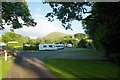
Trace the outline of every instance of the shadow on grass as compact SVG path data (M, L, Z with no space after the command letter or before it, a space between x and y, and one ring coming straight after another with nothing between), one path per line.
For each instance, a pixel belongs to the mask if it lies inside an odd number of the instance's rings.
M17 58L15 60L15 64L12 66L16 65L18 67L14 67L14 69L11 68L8 73L4 79L7 79L7 76L11 76L9 75L14 76L11 78L15 78L13 77L17 78L15 77L20 78L33 78L31 77L36 78L55 78L55 76L50 73L47 69L42 61L36 58L24 58L26 57L23 58L22 56L18 55L14 58ZM14 71L16 73L13 73L13 69Z

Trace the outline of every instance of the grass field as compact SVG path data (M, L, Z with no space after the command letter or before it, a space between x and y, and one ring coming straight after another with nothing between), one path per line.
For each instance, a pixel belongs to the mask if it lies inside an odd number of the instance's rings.
M78 48L74 48L76 49L72 49L67 51L67 50L63 52L60 53L62 54L97 54L99 52L97 52L93 49L86 49Z
M9 70L12 65L14 61L12 58L11 59L10 57L8 61L4 61L4 58L0 58L1 66L0 65L1 73L2 77L1 75L2 79L6 74L8 70Z
M87 60L79 60L63 59L48 59L46 60L45 61L45 62L49 70L59 78L118 78L120 76L119 73L119 67L116 65L108 61L103 61Z

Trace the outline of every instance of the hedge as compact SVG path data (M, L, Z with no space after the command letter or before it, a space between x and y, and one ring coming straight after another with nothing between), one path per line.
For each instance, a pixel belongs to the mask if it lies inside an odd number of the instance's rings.
M7 47L14 49L23 49L23 45L20 43L7 43Z
M39 47L37 46L23 46L23 50L39 50Z

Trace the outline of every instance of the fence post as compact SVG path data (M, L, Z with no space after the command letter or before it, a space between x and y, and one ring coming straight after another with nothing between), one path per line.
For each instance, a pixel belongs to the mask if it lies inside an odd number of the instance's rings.
M5 61L7 61L7 51L5 49L4 53L5 51Z

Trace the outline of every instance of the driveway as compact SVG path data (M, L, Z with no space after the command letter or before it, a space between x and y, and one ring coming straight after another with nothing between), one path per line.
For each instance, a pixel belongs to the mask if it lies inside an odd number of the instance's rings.
M6 78L56 78L54 75L49 72L49 70L48 70L43 62L44 61L39 60L41 59L33 58L32 57L30 58L31 57L27 58L29 57L16 56L17 60L16 58L15 62L11 68L7 73L5 77Z
M20 51L20 54L17 55L16 58L15 62L12 66L10 70L9 70L4 78L39 78L37 79L42 78L57 78L51 73L50 72L46 67L43 61L44 58L50 55L51 54L47 54L46 56L46 52L41 53L33 52L24 51Z
M16 57L15 64L13 64L13 65L6 75L5 78L56 78L46 67L43 61L44 59L49 58L56 58L71 59L95 59L102 60L100 59L104 60L106 58L103 58L103 55L92 55L88 54L90 55L86 54L62 54L60 53L65 51L69 50L68 51L72 49L64 49L65 50L53 51L46 51L36 52L20 51L20 52Z
M57 58L68 59L89 59L102 60L106 60L106 57L105 59L103 54L74 54L76 53L72 54L68 54L70 53L65 54L61 54L61 52L73 50L77 49L75 48L65 48L67 49L56 51L48 51L36 52L32 52L22 51L20 55L24 57L36 58L42 60L44 60L46 58L55 58L59 59Z

